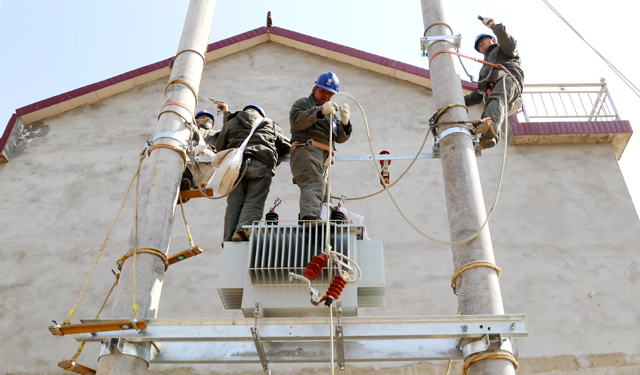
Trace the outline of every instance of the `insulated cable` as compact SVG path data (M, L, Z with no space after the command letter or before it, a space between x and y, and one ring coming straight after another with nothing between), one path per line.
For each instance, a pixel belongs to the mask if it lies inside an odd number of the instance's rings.
M432 241L443 245L454 246L460 245L471 241L478 237L486 226L497 204L498 199L503 179L504 169L506 163L507 143L505 139L504 144L505 144L504 149L501 170L495 198L492 206L484 222L478 231L469 237L458 241L443 241L430 236L423 232L408 219L399 206L388 187L385 185L384 187L396 208L406 222L415 230L424 237ZM366 132L374 164L379 177L382 178L381 171L373 149L369 127L365 112L360 103L351 94L338 92L334 96L346 96L355 102L361 110L365 124ZM505 111L505 119L504 128L506 129L507 111ZM505 105L507 105L506 100L506 90L505 93ZM504 131L505 135L507 137L507 131Z

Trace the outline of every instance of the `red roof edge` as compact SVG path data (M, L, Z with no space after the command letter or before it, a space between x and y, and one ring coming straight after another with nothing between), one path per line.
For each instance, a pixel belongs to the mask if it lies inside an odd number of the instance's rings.
M270 33L344 54L360 59L385 66L415 75L430 79L429 70L345 46L278 27L272 27L268 28L263 26L246 32L208 45L207 53L227 46L265 34ZM0 150L1 150L15 123L14 115L21 116L86 94L142 75L168 66L173 57L171 57L152 64L88 85L18 108L10 120L0 141ZM461 80L463 89L477 91L477 86L473 83Z
M519 122L516 116L510 116L510 122L512 126L513 136L536 135L590 134L632 133L634 132L628 120L604 121L548 122Z
M18 116L15 112L11 117L0 140L0 151L1 153L3 149L7 142L16 122Z

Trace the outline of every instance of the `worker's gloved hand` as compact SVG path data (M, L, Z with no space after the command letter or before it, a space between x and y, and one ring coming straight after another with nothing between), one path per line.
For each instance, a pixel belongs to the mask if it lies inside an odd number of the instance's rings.
M493 18L486 17L482 19L482 23L487 27L489 28L493 28L495 24Z
M338 109L338 105L336 103L329 101L322 105L322 114L327 115L329 114L334 115Z
M222 102L218 103L218 108L225 112L228 112L228 105L226 103Z
M340 106L340 114L342 122L343 125L347 125L349 122L350 114L350 110L348 104L345 103L341 108Z

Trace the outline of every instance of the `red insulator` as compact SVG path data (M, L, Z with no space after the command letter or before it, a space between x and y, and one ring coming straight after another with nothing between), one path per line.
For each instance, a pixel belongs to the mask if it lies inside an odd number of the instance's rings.
M329 288L326 294L328 298L330 298L334 300L337 300L346 284L344 280L340 275L336 275L333 280L329 287Z
M303 271L303 276L310 280L316 280L318 275L327 264L326 259L326 254L323 253L320 255L313 256L312 261L308 262L307 266Z

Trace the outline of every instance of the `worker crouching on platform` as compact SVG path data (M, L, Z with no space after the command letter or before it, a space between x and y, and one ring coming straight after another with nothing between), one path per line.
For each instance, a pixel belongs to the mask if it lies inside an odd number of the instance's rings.
M319 76L309 96L301 98L294 103L290 111L291 138L292 144L290 165L294 183L300 187L300 219L307 221L319 221L323 199L326 189L324 175L331 160L329 142L329 132L333 130L333 144L347 142L353 129L349 119L350 115L348 104L344 104L340 109L336 103L330 101L334 94L338 92L339 86L338 77L332 72L325 72ZM330 115L335 115L333 125L329 119Z
M227 121L223 126L216 143L216 149L220 151L232 148L238 148L250 134L254 122L260 117L261 121L250 138L244 152L241 171L247 170L242 178L228 196L224 224L224 241L243 241L247 240L242 229L242 225L248 225L262 218L265 202L269 192L272 179L275 169L281 158L289 154L291 144L278 125L272 120L266 117L265 111L258 105L248 105L242 110L229 115Z
M480 143L476 150L494 147L500 139L505 115L512 108L522 92L524 75L520 65L520 59L517 49L517 42L511 35L506 32L506 28L501 24L495 24L493 18L483 18L482 21L484 25L491 29L497 38L498 44L494 37L488 34L481 34L476 37L474 48L484 55L484 60L490 63L503 66L508 73L485 64L479 72L478 91L465 95L465 106L471 106L484 102L485 107L482 115L483 123L476 127L476 133L481 134Z

